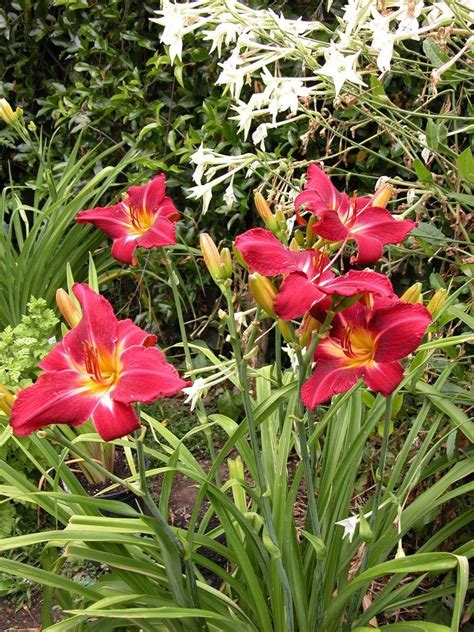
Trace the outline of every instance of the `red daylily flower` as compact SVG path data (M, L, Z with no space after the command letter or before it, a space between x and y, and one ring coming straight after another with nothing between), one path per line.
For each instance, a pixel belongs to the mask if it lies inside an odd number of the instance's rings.
M43 371L36 383L20 391L13 406L10 422L16 435L24 436L44 426L55 423L65 423L76 427L91 417L97 431L104 440L112 440L126 435L141 426L131 402L151 402L161 397L176 395L187 383L180 378L175 368L167 362L162 352L154 346L157 339L128 320L118 321L109 302L86 285L75 283L73 290L82 307L83 316L78 325L69 331L64 338L39 364Z
M403 368L399 361L418 347L432 318L426 308L419 304L410 304L399 301L388 306L370 309L359 303L335 315L329 335L320 342L315 352L316 365L313 374L302 387L302 401L310 409L327 400L335 394L347 391L362 377L371 390L387 396L398 386L403 377Z
M308 169L308 177L305 190L296 197L295 206L298 218L300 208L304 205L321 219L312 228L319 236L332 242L339 242L354 238L358 247L358 256L352 258L351 262L366 264L375 262L383 255L383 245L401 243L417 224L410 220L397 220L384 208L372 205L372 198L362 197L349 197L346 193L341 193L334 187L329 178L317 164L311 164Z
M252 229L237 237L235 244L252 272L257 272L265 276L272 276L278 274L287 274L274 301L274 308L279 317L285 320L296 318L308 311L316 309L316 305L328 309L330 302L327 296L336 295L347 297L368 292L387 297L393 297L393 289L388 277L372 271L351 271L338 277L330 270L328 257L314 250L293 251L286 247L268 230L257 228ZM314 316L318 318L319 313Z
M179 218L179 214L171 199L166 196L164 174L159 174L150 182L144 185L130 187L124 199L118 204L106 207L98 207L93 209L81 211L76 215L76 221L80 223L91 223L110 235L113 239L112 256L116 259L124 263L135 265L137 261L134 253L137 247L152 248L176 244L175 229L175 223Z

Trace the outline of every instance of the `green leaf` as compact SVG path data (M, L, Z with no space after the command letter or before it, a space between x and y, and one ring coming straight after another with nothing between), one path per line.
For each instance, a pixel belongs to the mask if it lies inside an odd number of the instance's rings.
M320 561L324 559L327 555L327 550L323 540L311 533L305 530L300 530L313 547L316 553L316 558Z
M470 421L465 413L448 399L434 387L424 382L418 381L415 388L420 392L424 393L437 408L449 417L449 418L458 429L462 431L467 438L472 442L474 442L474 422Z
M470 206L470 207L474 208L474 195L460 193L454 192L447 192L446 194L448 197L453 199L459 202L464 205Z
M426 130L426 139L428 147L433 151L437 151L439 143L438 133L437 126L432 119L428 119Z
M423 40L423 50L425 54L432 64L436 67L440 67L449 60L449 56L442 50L439 44L437 44L435 40L431 38Z
M471 150L468 146L457 158L456 165L459 177L467 183L473 185L474 183L474 158L472 154Z
M411 235L422 239L430 243L439 244L440 242L444 243L448 238L433 224L425 222L421 222L411 231Z
M413 167L415 171L419 181L424 182L432 182L432 174L418 158L413 161Z
M353 632L381 632L386 630L392 632L450 632L451 628L436 623L421 621L409 621L380 627L382 628L364 627L358 627L353 630Z

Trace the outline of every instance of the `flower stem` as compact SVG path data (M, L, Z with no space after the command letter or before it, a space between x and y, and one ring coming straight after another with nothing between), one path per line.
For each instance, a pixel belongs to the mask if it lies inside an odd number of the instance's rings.
M258 487L260 492L264 516L270 539L275 547L279 549L272 513L270 499L268 495L268 486L265 475L261 456L260 447L249 391L249 386L247 372L247 362L242 356L240 345L236 329L231 289L228 283L222 289L227 300L228 312L228 325L231 341L238 370L239 380L242 392L243 402L248 424L251 445L255 461ZM293 603L291 589L286 571L280 556L274 559L283 590L286 610L287 632L294 632Z
M171 288L176 309L182 343L185 356L186 370L193 370L193 363L188 342L186 330L181 304L181 300L176 281L176 272L172 262L165 257L165 265L168 275L169 283ZM205 435L207 440L209 452L212 464L216 459L216 452L212 436L212 431L205 429ZM203 402L199 399L197 403L198 415L200 423L205 423L207 419L207 413ZM221 484L219 472L216 470L215 479L218 486Z
M304 407L300 396L296 399L295 413L295 417L297 421L297 429L303 463L307 495L308 499L308 508L312 533L318 537L321 537L321 531L315 496L315 490L313 476L313 467L312 460L309 453L304 423ZM324 322L319 331L313 338L304 357L301 351L297 351L299 367L298 382L298 392L301 393L302 386L307 376L308 367L313 359L314 353L317 346L323 335L327 332L330 327L335 314L330 310L327 314Z
M305 415L304 407L301 398L301 389L307 377L308 370L313 360L315 351L321 339L330 328L335 314L332 310L328 310L324 321L319 330L313 337L304 356L301 351L297 351L299 367L298 380L298 388L299 396L296 401L295 414L298 437L303 465L307 496L310 531L320 539L322 535L320 521L316 504L314 460L309 451L304 423L306 416L309 425L313 423L309 421L309 413ZM318 632L323 629L323 594L321 588L317 594L315 609L315 630ZM314 583L318 586L323 586L324 560L317 560L314 576Z
M376 541L375 533L377 517L381 499L388 447L393 404L392 395L389 395L386 399L386 403L384 423L382 443L380 453L379 467L376 477L376 487L374 497L372 512L369 523L370 528ZM349 609L347 629L350 630L359 605L362 594L360 589L354 596ZM369 560L370 548L367 543L358 573L362 573L367 569Z

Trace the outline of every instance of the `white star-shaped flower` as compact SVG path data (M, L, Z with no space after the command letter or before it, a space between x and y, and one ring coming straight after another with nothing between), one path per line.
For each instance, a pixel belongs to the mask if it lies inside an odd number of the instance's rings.
M367 25L373 35L371 47L375 50L379 52L377 59L377 66L382 73L390 70L393 53L394 40L390 28L391 14L387 15L383 15L378 12L376 8L372 7L371 11L373 19Z
M211 53L217 49L219 57L221 56L222 45L225 44L227 46L236 40L242 33L244 28L242 24L234 22L231 14L225 13L218 18L222 21L212 30L207 30L203 32L204 40L208 40L212 42Z
M265 140L268 134L268 124L263 123L258 126L252 135L252 140L255 145L259 145L257 144L260 143L260 147L262 151L265 151Z
M344 529L343 538L348 537L349 542L352 543L356 530L359 520L360 519L358 515L354 515L342 520L335 523L335 524L343 527Z
M168 0L164 0L162 10L157 12L161 17L150 20L164 26L160 39L164 44L169 46L169 56L172 64L177 56L179 60L182 60L182 40L186 24L186 17L182 5L172 3Z
M194 410L197 403L201 397L203 392L207 390L205 381L201 378L197 378L192 384L191 386L182 388L182 392L186 394L187 396L183 403L191 403L191 411Z
M418 19L424 6L423 0L414 3L413 0L405 0L401 7L401 11L397 17L399 24L397 30L398 35L406 35L410 37L414 40L420 40L418 33L419 26Z
M226 189L223 198L225 202L229 208L232 207L235 202L236 202L236 198L234 190L233 183L231 182Z
M358 85L365 85L360 74L354 69L360 52L349 55L343 55L336 47L332 46L325 52L326 63L315 73L329 77L334 83L337 98L345 82L349 81Z
M224 85L228 86L233 98L238 99L242 90L247 72L241 68L238 67L242 65L243 61L238 51L239 49L235 48L230 57L220 65L222 70L216 81L216 85Z

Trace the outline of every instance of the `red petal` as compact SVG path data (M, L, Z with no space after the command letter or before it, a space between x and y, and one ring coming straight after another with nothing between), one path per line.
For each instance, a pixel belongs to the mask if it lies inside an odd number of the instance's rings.
M137 242L139 246L146 248L159 247L176 244L175 228L175 224L168 219L158 216L155 220L153 226L138 238Z
M122 204L118 204L113 206L103 207L98 207L93 209L81 211L77 214L75 219L79 223L91 223L108 234L114 239L121 237L128 234L130 219L128 215L123 208Z
M432 319L427 309L419 304L412 304L399 301L393 305L375 310L369 324L370 330L377 334L377 346L375 356L376 362L392 362L400 359L412 352L418 347Z
M157 341L156 336L147 332L136 325L129 319L118 321L117 338L117 342L121 347L123 349L135 345L141 345L145 347L149 347L155 345Z
M45 371L57 371L70 370L72 368L70 357L67 352L67 348L64 343L72 334L75 335L75 331L72 331L67 333L63 340L59 343L43 358L39 364L39 367Z
M336 211L329 211L329 210L321 213L321 219L313 227L315 233L327 240L332 241L343 241L348 237L349 233L346 227L341 222Z
M364 371L363 368L341 368L339 361L325 360L318 360L314 371L312 375L303 385L301 393L303 402L306 407L313 410L317 405L329 399L335 394L344 392L350 389L362 375Z
M127 404L133 402L151 402L161 397L173 396L180 392L187 382L181 379L175 368L167 362L164 356L159 349L135 346L127 349L121 354L120 359L123 366L118 385L113 391L113 398Z
M405 239L407 235L417 224L410 220L396 220L385 208L377 207L369 207L359 213L354 224L351 229L351 233L354 237L358 234L377 239L383 245L400 243Z
M260 228L256 228L245 232L237 237L235 243L236 248L241 252L244 259L249 266L252 272L257 272L265 276L271 276L291 272L295 270L294 262L291 256L291 251L282 244L270 231Z
M111 253L114 258L126 264L135 265L137 261L136 257L133 256L137 246L137 240L139 235L127 233L127 235L114 241L112 247Z
M83 316L79 324L64 338L63 342L66 352L82 363L84 356L84 350L83 345L84 341L90 341L98 350L113 353L117 336L118 321L111 305L107 299L94 291L86 284L74 283L73 291L82 307Z
M321 289L328 294L338 294L342 296L353 296L360 293L368 292L383 296L393 296L393 288L391 282L385 275L370 271L362 271L350 270L348 273L341 276L328 282L324 282L320 284Z
M354 236L358 246L358 253L357 257L351 257L350 263L368 264L375 262L383 256L383 246L381 242L374 238L357 233Z
M180 214L176 208L173 202L170 197L165 197L160 205L158 212L158 216L169 219L170 221L177 222L180 218Z
M332 338L342 339L345 335L346 329L368 329L368 319L372 312L361 303L357 303L337 313L333 320L330 333Z
M344 359L347 357L340 343L337 339L330 337L326 337L320 341L317 347L315 354L315 359L322 359L334 361L337 359Z
M364 380L367 385L372 391L379 392L386 397L391 394L400 383L403 377L403 368L399 362L391 362L387 363L377 363L375 366L365 367Z
M309 312L314 318L322 323L326 320L327 313L330 308L332 304L332 300L329 296L325 296L325 298L323 298L319 301L313 304L310 309Z
M19 436L25 436L42 427L54 423L65 423L71 425L79 425L88 419L97 403L97 397L86 394L80 383L81 376L75 371L69 370L42 374L34 385L20 391L13 406L10 422L15 434Z
M307 181L304 192L300 193L295 200L295 205L297 209L304 203L306 203L307 208L317 213L326 209L337 209L343 201L343 195L335 188L330 179L316 163L309 166L307 174Z
M92 415L92 420L97 431L103 440L110 441L128 435L140 427L140 423L133 407L113 400L109 395L105 395L101 399L94 411Z
M133 186L128 189L128 201L130 205L139 210L145 209L149 212L157 212L165 197L165 174L159 174L148 183L138 186Z
M313 304L325 296L323 292L302 273L296 272L289 275L283 282L279 292L274 301L274 309L278 316L284 320L290 320L303 314L310 309Z
M371 202L372 198L364 197L356 197L355 200L355 210L359 212L364 210L369 207L369 206Z

